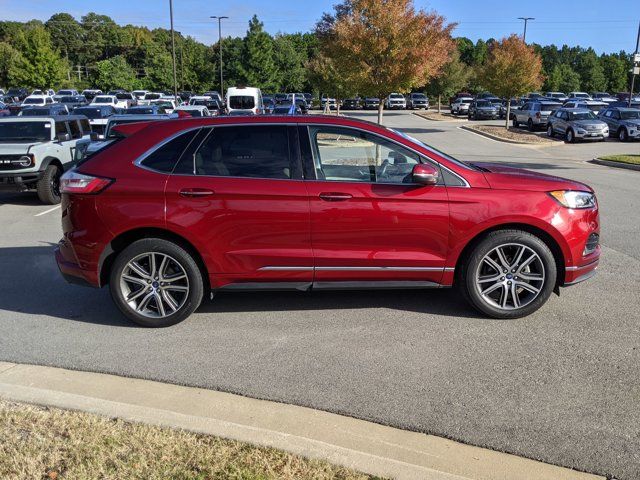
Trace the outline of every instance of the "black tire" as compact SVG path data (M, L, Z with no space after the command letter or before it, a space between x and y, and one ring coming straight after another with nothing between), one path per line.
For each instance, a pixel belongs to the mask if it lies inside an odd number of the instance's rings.
M619 140L622 142L627 142L628 140L628 134L626 130L626 128L622 127L619 132L618 135Z
M553 129L553 127L550 123L547 127L547 135L549 138L553 138L555 135Z
M515 116L513 116L513 118L512 123L514 128L519 128L520 125Z
M529 119L527 123L528 130L531 132L533 132L535 129L535 127L533 123L532 119Z
M62 174L62 170L57 166L52 164L47 166L42 177L37 181L37 194L39 199L42 203L54 205L59 204L61 200L60 187L60 178Z
M204 284L201 271L193 258L185 249L174 243L163 239L151 238L136 241L119 253L114 262L110 274L110 282L109 286L112 299L121 312L129 319L135 323L147 327L166 327L177 324L191 315L201 304L203 297ZM172 314L162 317L151 317L143 315L130 306L125 299L121 286L121 276L128 263L137 257L150 252L167 255L181 266L186 274L189 289L183 300L182 305Z
M557 274L557 268L554 256L547 245L538 237L530 233L519 230L500 230L488 234L475 245L470 253L458 268L456 282L464 297L473 307L484 314L493 318L504 319L511 319L524 317L530 315L544 305L556 286ZM527 304L519 308L503 309L495 306L487 301L482 295L479 285L476 281L476 275L482 265L483 259L487 254L497 247L511 244L523 245L535 252L544 268L544 280L539 287L539 293Z
M568 143L575 143L576 139L575 138L575 134L572 129L568 129L565 134L565 141Z

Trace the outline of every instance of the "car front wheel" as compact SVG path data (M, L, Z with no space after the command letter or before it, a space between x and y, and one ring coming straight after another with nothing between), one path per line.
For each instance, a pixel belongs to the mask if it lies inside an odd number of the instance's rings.
M619 134L619 139L621 142L625 142L628 140L628 136L627 132L625 128L621 128Z
M554 257L548 246L538 237L530 233L518 230L501 230L489 234L477 244L459 270L458 284L462 289L465 296L473 307L490 317L505 319L524 317L538 310L548 299L556 285L557 271Z
M63 171L57 166L52 164L47 166L42 176L37 183L37 194L39 199L42 203L55 205L60 203L61 199L60 188L60 179Z
M547 128L547 136L551 138L555 137L554 136L554 133L552 125L548 125Z
M137 324L148 327L166 327L176 324L190 316L201 303L203 296L203 279L199 268L191 255L179 245L163 239L152 238L138 240L119 253L115 260L110 273L110 291L115 304L125 316Z

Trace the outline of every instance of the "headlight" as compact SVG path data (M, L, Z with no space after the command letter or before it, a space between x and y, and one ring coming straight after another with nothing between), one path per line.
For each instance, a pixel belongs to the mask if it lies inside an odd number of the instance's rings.
M12 160L11 163L19 166L25 168L31 167L35 165L35 159L34 155L30 154L25 154L18 159L16 160Z
M594 194L592 193L581 191L568 191L563 190L559 191L553 191L548 193L564 207L575 209L584 209L596 207L596 199Z

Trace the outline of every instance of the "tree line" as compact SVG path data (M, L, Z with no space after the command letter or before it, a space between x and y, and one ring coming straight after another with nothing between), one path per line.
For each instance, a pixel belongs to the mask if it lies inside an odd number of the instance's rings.
M270 35L256 16L251 19L245 37L230 37L222 39L224 76L226 85L243 84L259 87L267 92L288 91L315 91L341 97L358 93L382 97L391 82L402 91L421 90L433 95L446 96L460 90L477 92L488 89L483 73L492 49L499 41L492 39L474 42L465 37L451 38L454 27L434 12L415 11L411 0L346 0L323 16L312 32ZM34 20L25 23L0 21L0 85L35 88L86 87L164 90L173 89L173 83L170 33L167 29L118 24L108 16L90 13L78 19L67 13L57 13L45 22ZM628 88L632 56L624 51L599 55L591 48L531 44L532 51L541 59L540 88L546 91L623 91ZM219 69L218 44L208 45L176 31L176 53L179 90L201 91L219 88L217 73ZM382 23L381 27L393 34L387 38L362 29L363 23L351 21L366 14ZM376 63L384 54L394 58L392 62ZM380 88L374 88L366 79L376 79Z

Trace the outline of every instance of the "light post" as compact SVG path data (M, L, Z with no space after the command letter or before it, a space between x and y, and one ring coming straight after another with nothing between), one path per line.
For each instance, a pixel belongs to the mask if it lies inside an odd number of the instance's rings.
M635 78L640 67L640 23L639 23L637 40L635 52L633 56L632 69L632 76L629 96L628 103L628 107L631 108L633 95L634 95L635 82Z
M518 17L519 20L523 20L524 22L524 27L523 42L526 43L527 24L529 20L535 20L535 18L531 17Z
M175 41L174 30L173 13L173 9L172 0L169 0L170 12L170 26L171 30L172 52L173 78L174 90L174 99L177 105L178 100L177 99L178 95L177 94L177 81L176 62Z
M211 16L210 18L214 19L218 19L219 29L219 52L220 60L219 58L220 64L220 92L222 100L224 101L224 97L223 74L223 62L222 53L221 30L221 20L230 18L226 16Z

